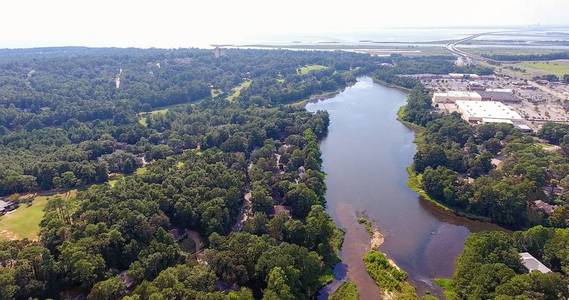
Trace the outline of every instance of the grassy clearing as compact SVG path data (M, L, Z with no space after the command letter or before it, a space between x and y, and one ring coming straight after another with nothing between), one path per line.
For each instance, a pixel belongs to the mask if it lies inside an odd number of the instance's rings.
M135 172L136 175L143 175L147 173L148 171L147 167L140 167L142 168L138 168Z
M328 67L321 65L315 64L311 64L313 65L306 65L297 69L297 73L300 75L305 75L313 72L317 72L322 71L328 68Z
M121 174L121 175L114 176L113 178L108 180L108 184L112 187L114 187L119 181L124 179L124 175Z
M358 300L359 298L357 288L355 284L349 281L347 281L342 284L335 292L330 295L328 299L331 300Z
M162 114L163 115L167 113L169 109L167 108L163 108L165 109L155 110L153 111L140 113L138 114L139 118L138 123L145 127L147 126L148 115L149 116L153 116Z
M227 97L227 100L231 102L235 101L240 95L242 91L250 87L252 80L246 80L236 87L232 89L232 94Z
M434 280L434 283L443 289L444 294L446 299L449 300L458 300L459 298L454 288L454 285L452 279L440 278Z
M11 213L0 217L0 240L9 240L24 239L37 240L38 238L40 228L39 226L44 214L44 209L50 199L59 196L68 199L74 198L76 194L76 190L73 190L67 193L58 194L51 196L39 196L34 199L31 206L23 204L17 209Z
M375 250L371 250L365 255L364 260L367 271L372 278L383 292L390 296L391 299L419 299L413 286L407 282L407 273L401 270L388 260L384 254Z
M466 49L467 52L478 55L523 55L544 54L548 54L557 53L561 52L557 49L537 48L521 47L517 48L493 47L474 47Z
M529 73L535 76L551 74L554 74L560 77L564 75L569 74L569 61L552 61L548 62L523 62L515 65L524 69Z

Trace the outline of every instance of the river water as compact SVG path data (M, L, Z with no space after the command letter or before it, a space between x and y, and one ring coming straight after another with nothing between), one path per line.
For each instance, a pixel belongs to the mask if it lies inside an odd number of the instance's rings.
M409 274L409 279L417 288L420 294L430 291L439 296L441 292L432 282L432 278L451 277L454 267L454 261L463 248L468 233L497 228L489 224L468 220L443 211L427 201L420 199L416 193L407 187L407 167L411 165L416 150L413 132L396 119L397 110L406 102L406 93L374 83L370 77L364 77L335 97L306 105L306 109L312 112L323 110L330 112L329 134L321 143L323 169L327 174L327 210L337 224L346 230L344 245L341 253L342 263L335 268L336 280L322 294L335 289L342 280L349 279L357 284L361 299L377 299L378 289L365 270L362 257L369 248L369 236L364 228L357 223L357 215L365 214L377 224L385 237L385 241L381 249Z

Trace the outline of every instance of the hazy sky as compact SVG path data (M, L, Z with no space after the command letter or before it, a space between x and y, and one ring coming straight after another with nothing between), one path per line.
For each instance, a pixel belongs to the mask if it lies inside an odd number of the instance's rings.
M515 25L569 25L569 0L349 0L340 1L326 0L201 0L195 1L151 0L2 0L2 15L0 19L0 47L19 47L63 45L163 47L184 47L215 42L231 42L284 34L349 32L377 30L388 27L416 26L492 26Z

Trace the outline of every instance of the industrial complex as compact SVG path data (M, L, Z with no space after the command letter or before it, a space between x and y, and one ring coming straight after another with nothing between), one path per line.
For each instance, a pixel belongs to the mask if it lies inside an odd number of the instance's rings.
M460 113L463 119L472 124L487 123L507 123L515 125L523 123L523 118L516 112L501 102L491 101L468 101L460 100L455 102L459 113Z
M426 74L406 75L419 80L433 92L432 103L439 111L447 113L455 112L461 114L462 118L473 125L484 123L506 123L511 124L522 130L529 131L536 131L547 122L569 123L569 115L567 111L569 107L569 98L557 92L551 84L546 85L527 80L515 79L500 75L482 76L471 74L453 74L444 75Z

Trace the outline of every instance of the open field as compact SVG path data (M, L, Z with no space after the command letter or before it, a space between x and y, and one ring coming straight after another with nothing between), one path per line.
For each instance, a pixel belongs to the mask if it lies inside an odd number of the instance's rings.
M227 97L227 100L232 102L239 97L242 90L249 88L252 82L251 80L246 80L239 85L232 89L232 94Z
M138 168L135 172L136 175L142 175L146 174L148 170L147 167L142 167Z
M167 113L169 109L167 108L163 108L165 109L154 110L156 111L144 112L139 114L139 123L144 126L146 127L147 125L147 118L149 115L152 116L160 114L165 114Z
M524 62L514 65L516 66L525 69L527 73L529 73L535 76L543 75L552 74L562 77L564 75L569 74L569 61L565 60L557 60L559 61L541 62Z
M124 179L124 175L120 174L120 175L115 176L111 179L112 178L109 178L108 183L111 187L114 187L118 182L120 180Z
M0 240L13 240L24 239L37 240L40 228L39 225L44 213L44 209L50 199L58 196L72 198L76 196L76 190L73 190L67 193L56 194L51 196L39 196L34 199L31 206L28 207L26 204L21 204L19 208L8 214L0 217Z
M312 64L314 65L306 65L297 69L297 73L300 75L305 75L314 72L318 72L327 69L327 67L322 65Z
M513 47L478 47L480 48L472 47L459 47L460 49L472 54L479 55L521 55L544 54L549 54L563 52L563 50L557 49L540 48L520 47L515 48Z

